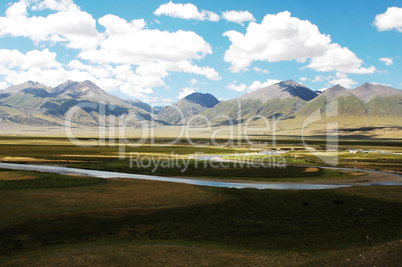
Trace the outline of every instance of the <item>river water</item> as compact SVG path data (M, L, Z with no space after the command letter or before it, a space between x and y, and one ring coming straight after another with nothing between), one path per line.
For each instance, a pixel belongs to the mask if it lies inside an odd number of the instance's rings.
M194 185L215 187L236 188L274 189L327 189L345 187L350 187L351 185L312 184L282 183L270 183L244 182L240 183L220 181L210 181L199 179L192 179L168 177L149 175L125 173L118 172L104 171L56 166L37 165L8 163L0 163L0 168L5 169L33 171L62 174L67 175L75 175L110 179L108 178L124 178L148 180L169 182L182 183ZM374 183L366 185L402 185L402 183ZM359 170L363 172L367 170Z

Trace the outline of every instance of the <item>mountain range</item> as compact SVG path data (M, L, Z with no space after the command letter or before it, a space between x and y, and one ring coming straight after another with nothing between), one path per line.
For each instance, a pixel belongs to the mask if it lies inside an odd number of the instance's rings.
M145 122L155 121L155 125L182 125L191 118L193 124L204 124L208 120L217 126L233 123L241 123L253 118L253 120L263 117L302 118L307 116L318 110L324 112L327 105L332 102L336 101L338 109L337 116L344 118L359 117L363 121L370 117L393 118L393 122L399 126L402 124L400 118L402 114L402 90L392 88L387 86L367 83L353 89L347 89L337 84L320 94L299 83L289 79L245 94L238 98L220 102L212 94L194 93L169 106L161 108L153 107L138 100L124 100L108 93L89 81L80 82L68 81L55 87L47 87L35 82L29 81L19 85L12 86L0 92L0 118L3 123L10 123L34 126L63 126L66 115L71 115L72 123L77 127L96 126L100 123L109 124L113 121L114 125L125 118L130 117L130 122L126 125L139 126ZM72 107L80 106L70 113Z

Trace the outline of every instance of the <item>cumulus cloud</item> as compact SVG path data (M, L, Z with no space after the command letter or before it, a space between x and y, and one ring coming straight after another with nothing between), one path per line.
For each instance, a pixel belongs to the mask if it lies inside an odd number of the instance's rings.
M68 49L77 49L78 55L70 62L64 65L56 61L57 54L48 50L33 50L23 54L16 50L7 50L0 51L0 72L6 83L11 84L19 83L26 80L33 80L52 86L56 85L68 79L80 81L88 79L96 83L106 90L119 90L124 93L138 98L143 97L153 92L152 87L167 86L163 79L173 72L181 72L202 75L212 80L221 80L219 73L211 67L195 65L194 61L200 60L212 52L211 46L200 36L194 32L181 30L174 32L147 29L145 19L139 19L128 21L114 15L106 15L100 18L98 22L104 32L96 30L97 22L90 14L83 11L71 0L21 0L10 5L7 9L4 17L0 17L0 36L23 37L31 39L35 45L49 47L53 44L60 43ZM30 16L28 10L35 12L45 10L48 16ZM206 15L212 18L212 14L204 11Z
M191 31L182 31L172 32L156 30L150 30L145 28L145 22L142 20L136 20L129 22L114 15L107 15L99 19L99 24L105 27L105 38L101 43L99 49L94 49L90 51L83 51L79 56L83 58L95 62L105 62L135 64L146 62L160 61L169 62L179 62L183 60L194 59L201 59L206 55L212 53L211 47L202 37Z
M242 83L240 84L236 84L236 81L226 86L227 89L237 91L239 92L246 91L250 92L262 88L275 84L280 82L280 80L274 79L268 79L264 82L258 81L254 81L253 83L248 86L247 85Z
M396 31L401 32L402 32L402 8L396 7L389 7L385 13L380 14L375 17L375 21L373 23L377 28L380 31L387 31L395 29Z
M379 61L381 61L385 63L385 65L389 66L392 65L393 65L393 58L389 58L383 57L384 58L380 58Z
M25 55L17 50L0 49L0 74L4 75L8 75L12 73L23 73L27 70L43 70L56 69L61 67L60 63L56 61L56 53L50 52L47 48L41 51L37 50L28 51Z
M294 60L303 63L310 59L312 61L305 67L320 71L340 71L348 73L374 73L375 67L365 68L361 67L363 61L347 48L343 48L339 44L331 43L331 39L329 35L321 34L317 26L306 20L301 20L295 17L291 17L290 12L286 11L280 13L271 15L271 14L266 15L261 23L250 22L245 34L235 31L227 31L223 35L228 37L232 43L229 49L225 53L224 60L231 64L230 71L235 72L246 71L253 61L262 61L273 62Z
M329 75L328 77L324 77L322 78L328 81L327 84L328 87L331 87L338 84L348 89L349 89L358 84L357 82L350 78L348 76L346 73L337 72L335 75Z
M366 74L375 72L375 67L373 66L366 68L361 67L363 60L357 58L355 54L347 48L342 48L339 44L333 43L328 45L327 49L323 55L312 58L310 64L305 67L322 72L339 71L345 73Z
M383 83L371 82L371 84L377 85L381 85L385 86L392 87L392 85L388 83Z
M211 54L212 50L210 46L202 37L191 31L182 31L172 32L146 29L146 24L144 20L134 20L130 22L113 15L107 15L99 19L99 24L105 28L105 36L98 49L83 51L79 54L80 57L91 62L101 64L108 63L127 65L133 65L137 66L134 72L135 75L131 74L130 78L136 86L124 88L124 92L131 94L130 90L138 91L141 84L146 88L150 88L160 86L164 86L163 78L167 77L170 72L182 72L202 75L212 80L217 80L221 79L219 73L211 67L194 65L192 61L204 58L206 54Z
M56 68L62 65L56 61L56 53L50 52L47 48L41 51L37 50L28 51L25 55L17 50L0 49L0 65L10 68L18 67L20 69L25 69L25 70L33 68L39 68L43 69Z
M0 90L3 90L9 87L7 83L5 82L0 82Z
M309 80L305 77L302 77L298 80L302 81L306 81Z
M254 81L249 87L248 85L248 90L251 91L252 91L269 86L280 82L280 80L274 79L269 79L262 83L259 81Z
M314 82L320 82L324 81L325 77L320 75L318 76L317 76L311 81Z
M247 89L247 85L243 84L238 84L232 83L226 86L226 88L230 90L233 90L239 92L245 91Z
M230 11L226 11L222 13L222 18L228 21L234 22L244 26L244 22L255 21L253 14L248 11L237 11L234 10Z
M163 4L153 12L156 16L164 15L177 18L186 19L192 19L204 21L204 20L215 21L220 21L220 16L213 12L204 10L198 11L198 8L194 5L190 3L182 4L176 4L170 1L169 3Z
M256 73L260 73L267 74L270 72L268 70L259 68L260 67L255 67L253 68Z
M328 84L332 86L333 86L338 84L348 89L349 89L358 84L357 82L352 79L348 78L340 78L338 79L334 79L329 81Z
M201 82L194 78L192 78L188 83L192 84L190 85L200 84L204 84L204 85L208 83L204 82Z
M83 49L88 49L96 47L99 41L100 36L96 29L96 20L89 14L81 10L71 1L58 1L50 0L41 2L24 0L12 4L6 11L5 17L0 17L0 36L11 36L15 37L20 36L29 38L38 45L42 42L57 43L64 43L68 48ZM28 16L27 8L34 10L49 9L57 11L45 17L39 16Z
M182 88L181 91L180 93L179 91L179 99L181 99L195 92L195 88L191 87L184 87L186 88Z

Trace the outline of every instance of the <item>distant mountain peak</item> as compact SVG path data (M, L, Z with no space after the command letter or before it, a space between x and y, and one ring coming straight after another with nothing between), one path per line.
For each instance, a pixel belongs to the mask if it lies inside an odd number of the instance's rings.
M205 93L195 92L183 98L185 99L192 102L200 105L203 107L211 108L212 107L219 103L219 100L215 97L212 95L208 93Z
M184 118L198 114L209 108L215 107L219 102L214 96L208 93L203 93L195 92L185 97L179 101L170 106L164 107L158 114L157 118L172 124L182 123ZM180 113L177 111L180 110Z
M336 84L336 85L332 87L327 89L326 91L338 92L342 92L347 90L349 90L344 87L338 84Z
M252 99L259 100L264 102L275 98L284 99L290 97L297 97L305 101L308 101L316 97L318 94L302 84L298 83L293 80L286 80L251 92L240 97L239 99Z
M279 84L283 85L294 86L305 86L301 84L296 82L297 81L295 81L291 79L288 80L279 82Z

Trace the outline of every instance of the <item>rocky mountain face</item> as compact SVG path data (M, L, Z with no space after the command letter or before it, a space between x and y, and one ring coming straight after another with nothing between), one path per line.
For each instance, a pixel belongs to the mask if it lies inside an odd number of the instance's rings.
M381 85L375 85L366 83L354 89L347 89L339 85L333 87L328 89L316 98L308 102L298 113L306 115L318 109L324 110L325 105L333 101L337 100L338 111L338 115L345 116L402 116L402 90L396 89Z
M13 86L5 90L0 93L0 117L3 121L35 126L57 126L64 125L65 118L69 110L74 107L78 107L71 117L71 121L77 125L94 126L99 125L100 121L108 125L108 122L103 120L103 115L117 119L123 116L128 116L130 112L137 115L141 119L150 121L149 112L140 107L134 107L125 102L121 99L106 92L90 81L79 82L68 81L54 88L44 86L40 84L29 81L20 85Z
M104 119L104 115L115 120L115 124L131 115L129 125L140 126L142 122L156 121L156 125L180 125L191 119L194 124L203 124L206 120L192 116L199 114L206 117L215 125L224 125L240 123L256 117L283 117L290 118L307 116L318 109L325 111L325 107L330 103L336 101L338 109L338 115L344 117L361 116L363 121L370 116L399 118L402 114L402 90L380 85L366 83L354 89L347 89L339 85L328 89L319 95L307 87L292 80L287 80L246 94L236 99L220 102L212 94L194 93L169 106L162 108L156 108L137 100L123 100L106 92L90 81L78 82L68 81L54 88L44 86L31 81L0 91L0 119L2 123L16 123L35 126L64 126L64 118L75 108L74 115L70 116L73 123L78 126L96 126L100 123L109 124Z
M303 85L292 80L287 80L274 84L270 86L259 89L246 94L237 99L244 100L252 99L255 100L259 100L262 102L266 102L273 99L278 99L282 100L288 98L297 97L305 101L308 101L316 97L318 94L307 87Z
M246 94L238 98L223 102L220 103L213 108L209 109L202 113L215 124L227 124L243 122L254 116L260 116L269 117L290 116L294 114L310 100L314 99L318 94L305 86L292 80L288 80L266 87L254 91Z
M213 95L209 94L205 94L196 92L189 95L172 105L164 108L160 111L157 115L158 120L166 122L170 124L177 124L184 123L184 119L198 114L208 109L216 106L219 102Z

